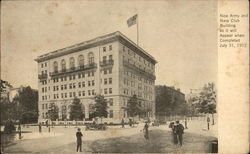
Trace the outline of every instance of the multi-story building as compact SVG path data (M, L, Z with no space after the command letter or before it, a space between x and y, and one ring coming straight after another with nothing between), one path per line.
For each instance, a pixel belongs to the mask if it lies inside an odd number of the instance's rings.
M46 114L51 103L55 103L59 108L59 120L64 120L63 115L67 114L67 118L69 118L69 106L75 97L79 98L82 104L84 114L85 118L89 118L90 106L95 103L93 97L98 94L103 95L108 102L108 119L114 122L119 121L123 118L128 118L127 112L123 109L127 106L127 102L132 95L136 94L142 107L151 109L149 115L153 118L155 109L155 95L154 91L155 79L155 68L156 60L150 55L120 32L115 32L88 41L61 49L42 55L35 59L38 63L38 70L39 108L39 121L46 119Z

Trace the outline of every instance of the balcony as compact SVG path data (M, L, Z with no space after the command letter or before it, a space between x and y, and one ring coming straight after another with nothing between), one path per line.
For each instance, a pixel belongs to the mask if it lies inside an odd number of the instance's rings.
M65 69L58 71L50 72L50 75L51 77L58 76L66 74L74 73L75 72L84 71L97 68L97 64L95 63L90 63L92 64L82 65L84 66L73 67L69 69Z
M110 60L101 61L100 64L101 67L106 66L113 65L114 63L114 61L112 59Z
M38 77L40 80L45 79L48 77L48 74L39 74Z
M134 65L129 63L130 62L124 61L123 60L123 65L133 70L141 75L145 76L153 80L157 79L156 78L155 75L152 74L147 72L142 69L137 67L137 66Z

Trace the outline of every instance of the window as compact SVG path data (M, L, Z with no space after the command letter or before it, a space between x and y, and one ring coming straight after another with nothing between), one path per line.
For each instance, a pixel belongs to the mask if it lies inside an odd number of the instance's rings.
M109 84L112 84L112 78L109 78Z
M65 97L64 96L62 92L61 94L61 98Z
M94 56L93 52L89 52L91 53L88 53L88 60L89 64L93 64L94 62Z
M78 73L78 78L81 78L81 73Z
M106 52L106 47L103 47L103 52Z
M104 81L104 85L108 84L107 83L107 79L105 77Z
M89 78L91 76L91 72L89 70L88 75Z
M75 69L75 60L72 56L70 59L70 69Z
M81 67L85 66L84 65L84 59L83 55L80 55L78 58L80 68Z
M104 74L107 74L107 69L104 69Z
M92 81L92 86L96 85L95 84L95 81L93 79Z
M113 98L110 98L109 101L109 106L113 106Z
M61 67L63 72L67 71L66 70L66 62L63 58L61 61Z
M105 56L103 56L103 62L105 63L107 59L107 57Z
M74 82L73 85L74 90L76 87Z
M112 45L109 45L109 50L112 50Z
M109 113L109 118L113 118L113 110L110 110Z
M88 81L88 86L91 86L91 81Z
M81 88L81 82L78 83L78 88Z
M67 98L67 93L65 93L65 98Z
M77 96L76 95L74 91L73 93L73 97Z
M95 95L95 91L93 89L92 91L92 95Z
M46 103L45 105L45 109L48 109L48 105Z
M109 94L112 94L112 88L109 88Z
M41 64L41 68L43 68L43 64Z
M92 70L91 75L94 76L94 71L93 72Z
M79 91L78 94L79 98L81 95L81 91Z
M104 94L107 94L107 88L104 89Z
M44 104L42 104L42 109L44 109Z
M85 87L85 82L82 82L82 87Z
M109 60L112 60L113 59L111 54L110 56L109 54Z
M85 96L85 91L82 91L82 96Z
M56 60L53 65L54 71L54 72L58 72L58 64Z
M72 89L72 84L70 82L69 87L69 89Z
M91 90L88 90L88 94L90 97L91 93Z
M85 73L82 73L82 78L85 78Z
M109 74L112 74L112 68L107 69L109 70Z
M65 84L64 87L65 91L67 88L67 84Z
M61 90L65 89L64 88L64 85L61 85Z

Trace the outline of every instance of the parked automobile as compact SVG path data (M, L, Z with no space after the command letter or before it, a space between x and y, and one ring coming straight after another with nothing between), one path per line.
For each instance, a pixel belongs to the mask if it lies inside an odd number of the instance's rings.
M86 130L106 130L107 129L107 125L105 124L101 124L91 123L87 123L85 129Z

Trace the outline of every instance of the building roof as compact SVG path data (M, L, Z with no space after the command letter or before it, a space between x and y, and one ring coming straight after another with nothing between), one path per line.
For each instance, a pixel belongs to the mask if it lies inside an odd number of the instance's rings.
M157 61L153 57L140 47L124 35L120 32L118 31L98 37L95 38L87 41L70 46L47 53L37 57L34 61L41 62L58 57L76 52L86 49L98 46L104 44L112 42L118 40L122 43L128 46L137 52L137 53L146 58L153 63L157 63Z

